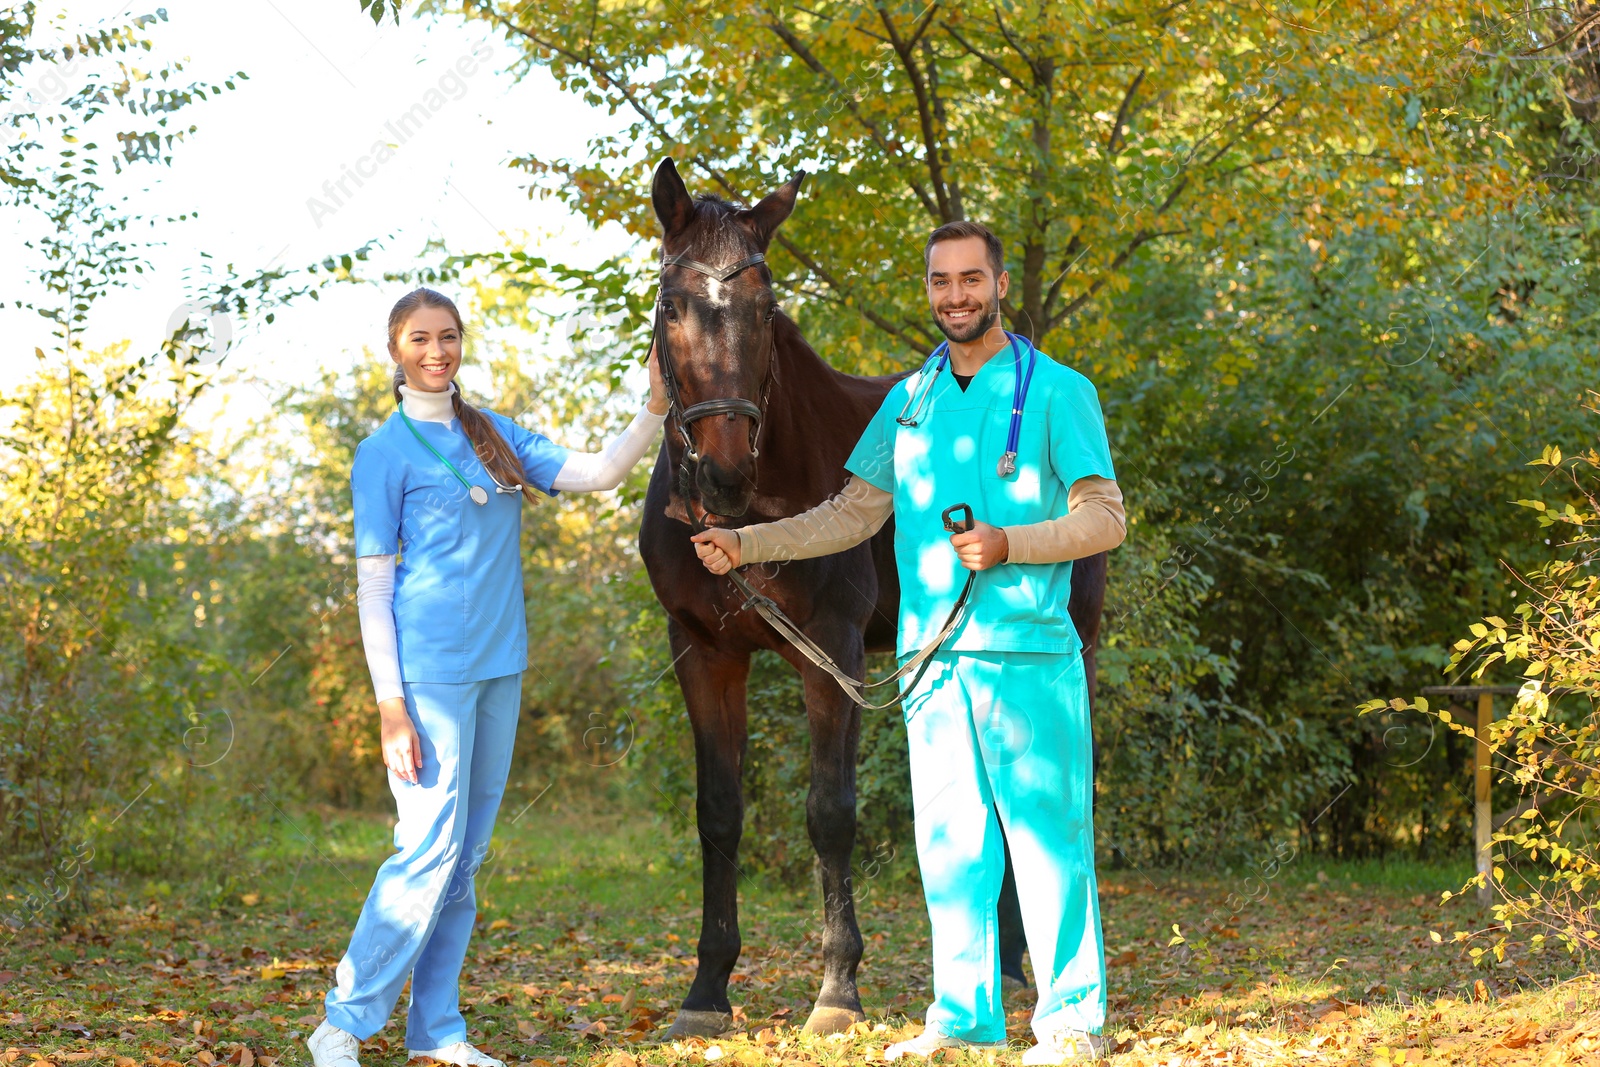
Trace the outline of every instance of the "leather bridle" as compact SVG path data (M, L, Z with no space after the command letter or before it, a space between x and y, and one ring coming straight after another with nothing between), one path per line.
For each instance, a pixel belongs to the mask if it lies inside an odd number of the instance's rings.
M656 349L671 416L684 445L684 455L679 465L678 490L692 519L694 476L701 458L692 436L692 425L697 420L716 415L745 415L751 419L750 445L752 457L760 456L757 444L774 371L775 351L769 354L767 373L763 381L759 402L740 397L715 398L686 406L682 403L681 388L666 342L664 314L665 301L658 296L654 326ZM766 261L764 254L759 252L724 267L717 268L683 255L662 256L661 273L673 266L688 268L722 283L742 271Z
M901 702L902 694L894 688L908 674L913 679L903 692L912 692L933 662L932 657L957 624L968 601L977 573L970 570L966 583L938 634L889 676L871 683L848 675L818 643L802 631L774 602L734 569L725 574L744 599L739 609L752 608L810 661L831 676L852 702L866 709L881 710ZM775 340L759 403L742 398L718 398L683 407L677 378L666 346L663 316L664 301L658 298L654 328L657 354L670 408L686 450L678 468L679 489L691 529L698 533L707 527L695 513L692 495L694 468L700 458L689 429L696 420L717 414L746 415L752 419L751 443L752 455L759 455L756 443L769 394L776 358ZM662 257L662 271L674 265L688 268L720 282L766 260L761 252L718 269L683 255ZM945 528L956 531L951 515L958 508L966 508L966 529L971 529L971 508L959 504L944 513ZM888 701L875 703L867 697L877 689L887 689L894 694Z

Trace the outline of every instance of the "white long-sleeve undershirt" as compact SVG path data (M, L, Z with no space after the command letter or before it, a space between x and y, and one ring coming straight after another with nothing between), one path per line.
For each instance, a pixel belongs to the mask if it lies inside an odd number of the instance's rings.
M357 606L363 645L377 701L403 697L394 606L395 555L361 556L357 561ZM568 491L605 491L616 487L650 447L665 417L644 409L598 453L571 452L552 483L552 489ZM432 421L449 425L455 418L451 397L456 388L452 382L450 391L433 392L416 390L403 383L399 388L405 402L406 415L414 421Z
M584 492L607 491L617 487L649 449L665 419L665 415L656 415L645 408L640 409L631 422L598 453L571 452L551 484L555 490Z
M393 608L396 559L395 555L374 555L357 558L358 588L356 597L363 645L377 701L381 704L385 699L400 698L404 695L399 661L396 622Z

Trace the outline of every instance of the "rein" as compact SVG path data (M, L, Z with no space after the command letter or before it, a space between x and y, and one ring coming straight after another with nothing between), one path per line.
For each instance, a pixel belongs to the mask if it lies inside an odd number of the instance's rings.
M913 691L930 665L934 654L954 629L968 601L977 572L970 570L965 585L939 633L900 668L881 680L868 683L848 675L835 662L832 657L787 617L773 600L762 593L734 569L726 575L744 598L739 610L752 608L811 662L831 676L850 700L868 710L883 710L901 702L901 693L882 703L874 703L866 697L869 692L896 683L913 671L917 672L905 691ZM776 362L775 342L759 404L743 398L717 398L684 407L677 378L667 347L662 301L658 300L654 325L656 347L669 407L686 449L678 471L679 488L692 531L699 533L708 528L695 514L692 493L694 470L701 458L690 433L693 421L716 414L745 415L752 419L751 443L752 455L759 456L758 438ZM662 267L681 266L722 282L766 260L763 253L758 253L719 269L683 255L663 256ZM945 526L954 532L960 529L950 517L962 504L945 511ZM965 529L972 529L971 509L966 508Z

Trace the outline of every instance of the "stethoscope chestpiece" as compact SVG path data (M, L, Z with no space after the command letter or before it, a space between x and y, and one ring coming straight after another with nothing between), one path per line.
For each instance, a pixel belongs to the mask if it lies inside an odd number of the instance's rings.
M469 497L475 504L481 506L486 505L489 499L489 494L482 486L471 483L460 470L421 435L404 410L403 403L397 403L397 409L404 423L420 443L443 464L460 483L467 489ZM499 483L492 472L488 472L496 488L496 494L524 492L521 484L508 487Z

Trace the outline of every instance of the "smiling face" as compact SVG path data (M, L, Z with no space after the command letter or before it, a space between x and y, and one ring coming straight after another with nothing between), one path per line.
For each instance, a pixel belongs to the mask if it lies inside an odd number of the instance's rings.
M462 329L451 310L443 307L421 306L410 313L390 341L390 355L403 370L407 385L414 389L435 392L447 391L461 363L462 353Z
M977 340L998 323L999 300L1008 291L1009 273L1002 270L996 278L985 243L981 238L974 236L941 240L931 246L928 256L927 292L935 323L951 342L968 343Z

